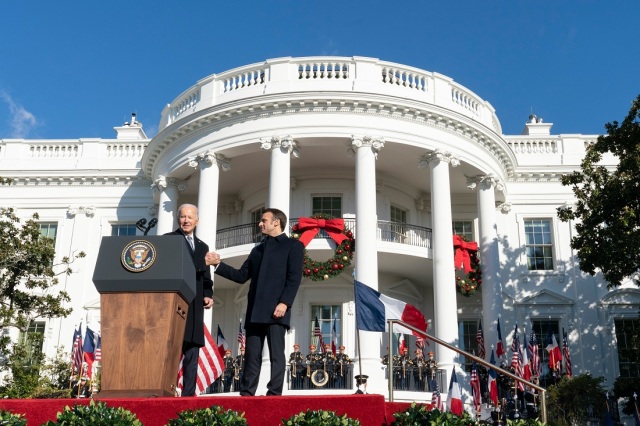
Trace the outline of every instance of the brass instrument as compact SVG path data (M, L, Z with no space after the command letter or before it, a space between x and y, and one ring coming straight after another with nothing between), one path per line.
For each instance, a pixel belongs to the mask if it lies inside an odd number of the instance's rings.
M234 366L234 378L236 381L239 380L239 369L237 364L235 365Z
M294 378L296 378L296 368L295 359L293 359L290 361L291 367L291 376Z
M311 372L310 361L308 360L306 361L307 367L306 377L311 377Z
M319 369L314 371L311 377L311 380L313 384L320 387L325 386L328 382L329 380L329 376L326 370L326 356L323 362L323 370L319 370Z

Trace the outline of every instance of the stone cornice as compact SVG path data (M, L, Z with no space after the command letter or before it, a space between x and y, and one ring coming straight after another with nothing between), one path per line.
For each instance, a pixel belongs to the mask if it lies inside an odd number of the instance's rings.
M73 186L88 187L93 186L110 187L149 186L152 182L145 177L135 176L89 176L85 177L69 176L44 176L40 177L36 176L30 176L26 177L11 177L12 181L11 186L53 186L58 187Z
M421 103L410 100L381 95L376 95L376 99L362 99L363 93L359 99L355 94L339 94L343 97L329 97L336 94L326 94L327 98L309 99L290 99L283 99L282 95L261 96L252 98L253 103L247 105L247 100L231 102L213 107L187 116L162 130L147 147L143 159L143 172L148 176L152 176L155 163L167 148L181 142L187 134L192 138L195 134L210 133L222 128L249 121L296 114L333 114L337 113L370 115L406 121L410 121L441 130L467 140L483 148L496 158L507 176L512 176L515 166L515 157L500 135L488 128L464 116L436 105Z

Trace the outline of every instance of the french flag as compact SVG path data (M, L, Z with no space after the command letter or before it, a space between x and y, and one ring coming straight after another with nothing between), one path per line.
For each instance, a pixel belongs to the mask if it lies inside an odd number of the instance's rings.
M498 339L497 344L496 353L498 357L499 358L506 353L504 347L501 332L500 324L500 320L498 317L497 324L497 329Z
M454 367L452 371L452 374L447 397L447 409L452 413L461 416L463 412L463 407L461 394L461 390Z
M385 332L387 327L387 320L392 319L398 319L419 329L426 332L427 326L424 315L415 307L399 300L388 297L360 282L355 279L356 321L356 328L359 330ZM397 333L419 335L418 333L395 323L393 331Z
M498 404L498 400L497 377L497 372L493 369L489 369L489 376L488 381L489 395L491 400L496 407ZM493 350L492 348L490 363L494 366L496 363Z

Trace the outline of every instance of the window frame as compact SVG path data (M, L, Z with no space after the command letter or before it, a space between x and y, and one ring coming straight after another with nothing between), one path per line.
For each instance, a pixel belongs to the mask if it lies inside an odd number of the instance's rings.
M342 194L311 194L310 201L310 206L311 216L320 213L329 215L335 218L342 218L344 213L344 198ZM333 211L335 210L332 205L328 212L321 208L318 212L314 207L314 200L319 199L326 199L331 198L340 200L340 211L338 215Z
M331 344L331 333L333 322L333 315L338 312L336 328L337 346L341 346L343 337L342 333L343 317L343 303L330 304L326 303L322 304L316 303L310 303L310 320L309 341L318 346L318 340L314 334L316 314L328 307L330 308L330 318L325 318L320 315L317 315L321 331L322 331L322 337L325 344ZM316 351L321 352L321 348L317 346Z
M558 219L551 214L516 214L516 220L518 224L519 235L520 241L520 245L523 249L520 255L520 264L524 269L524 274L535 275L554 275L563 272L559 270L561 263L558 258L558 242L557 235L559 235L558 230ZM526 243L525 220L548 220L550 223L551 253L552 269L534 270L528 269L528 258L526 252L527 243Z

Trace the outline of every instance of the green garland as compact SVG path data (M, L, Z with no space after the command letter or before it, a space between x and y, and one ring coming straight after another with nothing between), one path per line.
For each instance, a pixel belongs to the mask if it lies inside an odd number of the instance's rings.
M466 297L469 297L477 292L481 290L482 282L482 272L479 259L476 252L471 251L469 252L470 260L470 265L472 270L466 274L463 269L456 269L455 274L455 283L457 292ZM464 237L460 237L464 240L467 241Z
M342 233L348 237L341 244L336 247L333 257L324 262L314 260L310 258L306 249L304 250L303 269L303 276L314 281L324 281L337 276L341 274L345 268L351 265L353 254L355 247L355 241L353 237L353 233L349 230L345 229ZM323 219L327 220L334 219L333 216L322 213L318 213L309 217L315 219ZM291 238L299 239L300 235L298 232L298 225L297 224L292 227L292 233Z

